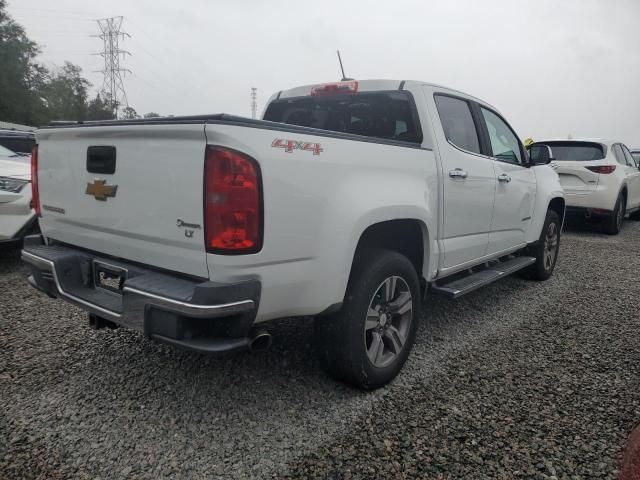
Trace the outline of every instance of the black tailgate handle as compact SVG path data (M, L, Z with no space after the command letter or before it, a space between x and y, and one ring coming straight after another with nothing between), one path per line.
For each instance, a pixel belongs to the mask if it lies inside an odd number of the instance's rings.
M104 174L112 174L115 172L116 162L116 148L113 146L89 146L87 150L87 157L86 168L89 173Z

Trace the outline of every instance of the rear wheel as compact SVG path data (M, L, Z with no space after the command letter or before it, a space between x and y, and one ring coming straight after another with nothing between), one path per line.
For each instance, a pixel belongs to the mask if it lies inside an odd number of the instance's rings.
M617 235L621 230L625 215L626 211L626 201L625 196L621 193L618 197L614 210L611 215L605 219L604 228L605 233L612 235Z
M549 210L546 216L544 225L538 242L533 246L529 248L527 253L537 259L534 263L523 271L524 276L528 278L540 281L546 280L551 277L556 264L560 243L560 235L561 225L559 216L555 211Z
M414 267L407 258L396 252L379 249L364 250L355 261L342 309L338 314L316 320L315 328L319 343L318 347L322 366L335 378L363 389L375 389L388 383L399 373L407 358L415 340L420 317L421 304L418 276Z

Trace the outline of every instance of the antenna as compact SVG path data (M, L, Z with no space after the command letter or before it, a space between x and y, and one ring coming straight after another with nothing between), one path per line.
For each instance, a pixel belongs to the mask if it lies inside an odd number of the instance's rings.
M341 81L345 81L354 80L351 78L347 78L345 74L341 57L339 50L337 50L337 54L341 70L342 74L342 78Z
M256 119L257 111L257 88L255 87L251 87L251 109L252 119Z

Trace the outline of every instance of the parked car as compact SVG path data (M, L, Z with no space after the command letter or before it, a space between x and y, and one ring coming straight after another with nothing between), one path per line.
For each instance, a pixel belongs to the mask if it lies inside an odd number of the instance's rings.
M29 155L35 145L35 132L9 129L0 129L0 145L18 154Z
M37 221L34 211L31 207L31 190L29 186L31 174L30 163L30 157L20 155L0 145L0 244L12 242L17 244L26 235L37 231Z
M36 288L86 309L94 326L118 324L144 332L149 338L200 352L215 353L268 346L267 321L283 317L316 316L315 339L323 366L335 377L362 388L376 388L394 379L410 353L421 317L422 297L428 292L456 298L517 271L539 281L551 277L557 258L564 212L563 190L550 166L531 162L517 135L497 110L483 101L451 89L412 81L368 80L305 86L277 93L270 99L263 120L217 115L68 124L39 130L34 166L33 197L45 241L26 243L22 255L31 268L30 283Z
M551 155L551 165L557 172L564 190L568 212L574 212L587 217L603 217L605 233L616 235L620 230L626 214L630 214L632 218L638 219L640 214L640 171L636 161L627 147L621 142L606 140L550 140L536 142L529 146L531 156L536 162Z

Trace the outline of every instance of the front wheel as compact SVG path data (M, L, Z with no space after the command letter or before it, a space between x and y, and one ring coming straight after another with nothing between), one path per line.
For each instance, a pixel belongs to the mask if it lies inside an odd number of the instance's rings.
M420 318L421 305L418 275L412 263L404 256L396 252L379 249L370 249L359 253L356 259L341 311L333 316L316 319L315 327L321 363L332 376L349 384L366 389L375 389L388 383L398 374L405 362L414 343Z
M544 281L551 277L556 264L557 258L559 252L561 227L560 218L554 210L548 210L541 234L537 243L532 247L530 247L528 253L536 258L536 261L524 271L526 277L540 281Z

